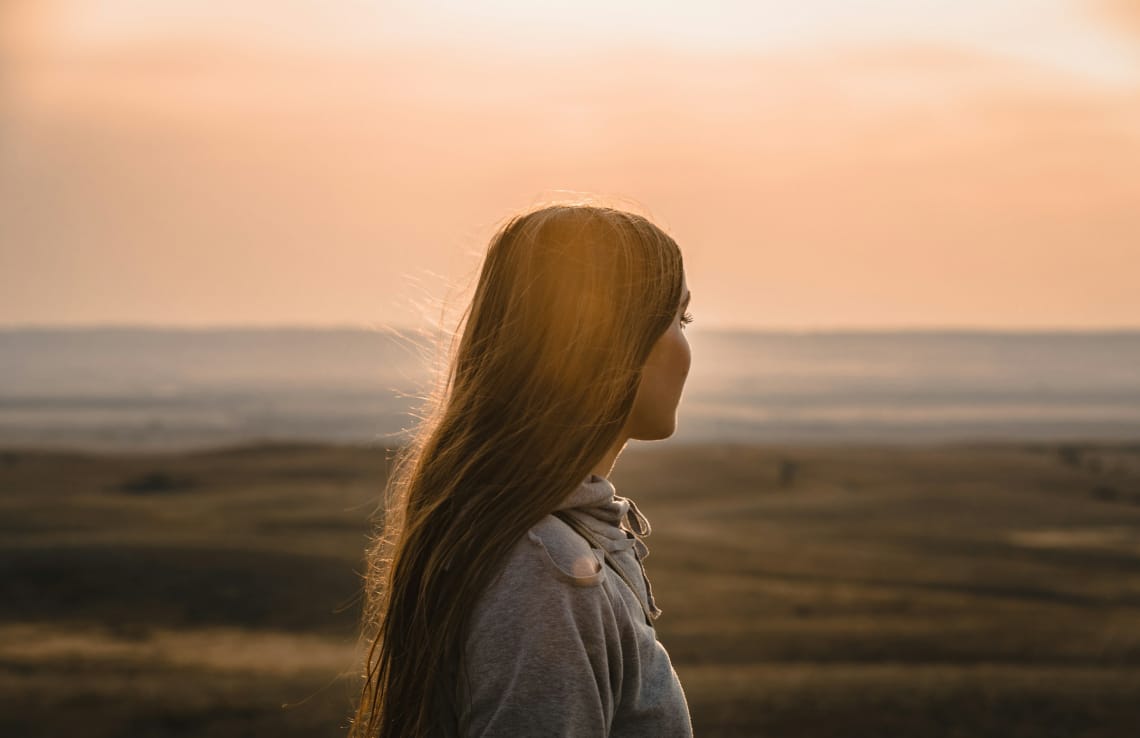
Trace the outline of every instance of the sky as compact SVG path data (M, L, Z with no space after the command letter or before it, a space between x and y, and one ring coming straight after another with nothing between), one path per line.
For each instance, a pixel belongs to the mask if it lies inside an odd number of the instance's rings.
M1140 5L1128 0L960 0L615 2L283 0L203 3L193 0L8 0L0 5L0 326L128 324L183 326L315 325L392 326L447 325L469 295L487 239L510 215L553 200L585 198L647 214L679 241L692 294L693 327L780 329L1091 329L1140 327Z

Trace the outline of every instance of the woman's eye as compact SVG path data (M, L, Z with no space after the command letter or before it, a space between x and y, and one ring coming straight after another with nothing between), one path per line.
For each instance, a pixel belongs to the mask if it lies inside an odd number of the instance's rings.
M693 318L691 313L687 312L682 315L680 322L682 327L682 328L687 325L693 322Z

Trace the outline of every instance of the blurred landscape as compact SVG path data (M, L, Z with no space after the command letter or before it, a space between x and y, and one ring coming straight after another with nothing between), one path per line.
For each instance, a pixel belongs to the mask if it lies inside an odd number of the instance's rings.
M1140 704L1140 333L835 332L803 333L708 331L690 330L694 361L674 438L653 444L631 443L611 475L619 492L636 500L654 525L647 567L664 613L656 625L684 683L698 736L845 737L914 736L1135 736ZM343 736L357 688L361 558L391 459L430 381L429 334L307 329L181 331L125 329L0 330L0 736L11 737Z
M698 324L687 331L693 354L677 433L668 443L914 443L976 441L1128 441L1140 439L1140 330L1062 331L960 330L797 331L704 329ZM433 331L301 327L167 329L130 327L0 329L0 446L117 451L183 450L259 440L315 440L354 444L398 445L414 419L444 343Z
M621 458L612 477L619 492L636 499L653 524L647 568L664 612L657 627L684 683L698 736L1134 736L1140 713L1140 443L797 446L723 443L633 446ZM367 524L386 475L389 448L279 441L160 453L88 453L10 448L0 453L0 526L0 736L115 736L341 736L355 690L357 591Z

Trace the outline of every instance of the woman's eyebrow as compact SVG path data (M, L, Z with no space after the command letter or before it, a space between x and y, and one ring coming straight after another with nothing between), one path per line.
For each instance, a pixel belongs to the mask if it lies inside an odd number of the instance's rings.
M686 295L681 304L682 308L686 307L690 303L691 297L691 290Z

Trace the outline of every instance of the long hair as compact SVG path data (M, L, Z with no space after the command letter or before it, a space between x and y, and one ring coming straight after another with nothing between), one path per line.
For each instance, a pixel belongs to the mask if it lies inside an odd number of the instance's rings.
M654 344L674 320L682 289L682 257L674 240L642 216L596 205L553 205L512 218L496 232L487 250L473 298L462 318L442 389L415 436L398 457L386 489L386 506L367 549L363 641L370 640L362 689L349 738L421 738L456 735L461 711L457 696L469 616L480 593L490 584L512 546L578 486L617 441L633 405L643 366Z

